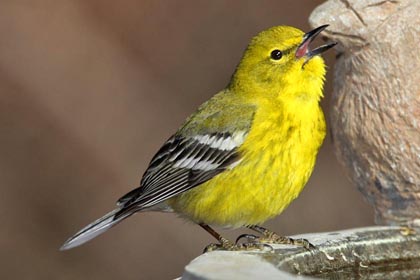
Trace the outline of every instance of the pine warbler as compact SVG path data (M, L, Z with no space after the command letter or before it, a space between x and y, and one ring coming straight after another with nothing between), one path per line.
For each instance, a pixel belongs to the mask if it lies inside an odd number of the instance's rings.
M151 211L170 211L198 224L216 238L221 243L209 245L208 249L241 250L272 243L298 244L310 249L312 245L306 240L296 240L278 235L260 226L263 222L280 214L301 191L309 178L315 164L316 156L325 136L326 127L323 113L319 105L323 92L323 85L326 71L324 61L319 55L336 44L332 43L310 50L309 45L318 34L328 26L324 25L306 33L292 27L279 26L263 31L253 38L246 50L228 86L202 105L186 121L173 136L169 138L153 158L143 176L139 187L126 194L118 200L116 209L85 227L65 242L61 249L65 250L82 244L97 236L136 212ZM246 243L232 242L219 235L209 225L234 228L247 227L260 233L260 238L250 234L241 236L253 241Z

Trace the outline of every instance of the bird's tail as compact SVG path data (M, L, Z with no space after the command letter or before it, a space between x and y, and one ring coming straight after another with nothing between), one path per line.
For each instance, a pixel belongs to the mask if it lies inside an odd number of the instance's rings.
M134 212L126 211L122 213L120 208L118 208L108 213L99 219L93 222L82 229L66 241L59 250L67 250L83 244L103 233L115 225L131 215Z

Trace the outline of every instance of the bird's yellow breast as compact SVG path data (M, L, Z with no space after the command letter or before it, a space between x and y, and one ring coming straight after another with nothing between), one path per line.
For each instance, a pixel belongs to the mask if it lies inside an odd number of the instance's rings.
M286 206L300 193L307 181L313 169L317 153L325 135L325 121L317 100L307 100L307 96L303 95L286 102L279 100L275 102L261 101L267 103L259 105L254 117L253 125L240 149L241 160L236 166L221 173L207 182L172 199L168 203L176 212L198 223L202 222L208 224L229 227L237 227L254 224L259 224L281 213Z

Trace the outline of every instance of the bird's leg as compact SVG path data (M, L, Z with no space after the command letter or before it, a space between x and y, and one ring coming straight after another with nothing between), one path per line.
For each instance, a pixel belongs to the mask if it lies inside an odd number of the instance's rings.
M202 223L198 224L205 230L218 240L221 244L217 244L213 243L205 247L204 252L208 252L216 250L230 250L235 247L235 244L223 237L209 226L206 224Z
M295 239L288 237L281 236L263 227L256 225L251 225L247 227L249 228L263 235L264 236L254 239L255 242L263 243L280 244L288 244L297 246L301 246L308 250L309 250L317 248L306 239Z
M202 223L198 224L205 230L218 240L221 243L217 244L213 243L205 247L204 252L204 253L216 250L236 251L251 250L264 250L268 247L264 244L258 243L251 243L235 244L223 237L209 226L206 224Z

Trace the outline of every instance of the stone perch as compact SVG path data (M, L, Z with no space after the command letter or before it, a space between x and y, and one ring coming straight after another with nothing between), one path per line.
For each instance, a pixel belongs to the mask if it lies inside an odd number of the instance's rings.
M420 279L420 228L410 229L385 226L387 227L375 227L347 230L343 231L300 235L294 238L308 238L318 249L308 251L302 248L284 245L273 245L275 249L273 252L238 252L216 251L202 255L191 262L185 269L182 280L219 280L224 279L229 280L280 279L284 280L301 279L312 279L316 278L333 279Z
M335 232L310 234L295 236L306 238L316 246L315 250L307 251L302 248L275 245L273 252L213 252L202 255L188 264L181 279L307 279L313 277L328 279L420 279L420 0L385 1L377 0L329 0L315 9L310 18L310 24L314 27L326 24L330 25L323 34L326 38L338 42L334 86L329 124L331 130L336 153L352 180L375 210L376 223L386 225Z

